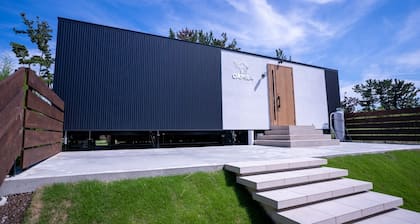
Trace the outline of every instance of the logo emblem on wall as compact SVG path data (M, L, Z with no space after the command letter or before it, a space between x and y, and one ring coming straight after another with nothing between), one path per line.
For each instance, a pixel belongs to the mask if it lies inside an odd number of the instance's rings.
M237 68L237 72L233 73L232 78L234 79L248 81L253 81L253 80L252 76L248 74L248 67L245 63L241 62L240 63L234 62L235 67Z

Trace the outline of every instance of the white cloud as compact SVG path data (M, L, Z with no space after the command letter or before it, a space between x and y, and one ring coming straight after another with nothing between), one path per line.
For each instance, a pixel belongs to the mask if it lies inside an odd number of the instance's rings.
M280 43L283 45L288 46L294 45L306 37L304 26L297 21L292 18L290 18L287 14L283 14L277 11L270 5L266 1L262 0L250 0L250 10L248 16L252 18L253 27L254 39L256 45L264 45L268 46L272 48ZM247 27L248 30L251 27Z
M337 38L345 34L351 30L354 24L355 24L359 21L371 11L374 7L378 0L365 0L363 1L353 1L352 4L348 2L341 7L340 11L341 13L332 18L328 21L330 26L328 28L331 35Z
M228 3L229 4L234 7L237 11L246 13L247 11L247 6L246 1L234 0L226 0Z
M122 4L121 2L105 1L101 2L87 1L77 1L73 4L68 4L64 1L56 1L53 3L59 12L57 13L61 16L63 16L102 25L111 26L126 29L136 30L137 25L135 22L136 18L131 17L130 14L124 14L121 16L116 12L119 8L119 6L113 4ZM137 7L141 6L139 3ZM136 7L132 5L131 7Z
M390 78L392 75L390 71L389 71L381 65L379 64L374 63L367 66L362 72L362 78L360 83L364 82L365 80L372 79L383 79Z
M414 73L399 73L397 68L391 67L385 67L379 64L374 63L367 66L362 72L360 79L351 81L345 80L340 80L340 97L342 101L345 95L351 97L355 97L360 98L359 94L355 93L352 89L356 84L360 84L365 83L366 80L371 79L383 80L384 79L398 79L414 83L415 86L420 89L420 81L418 78L418 74ZM420 93L417 94L420 96Z
M352 88L357 84L362 83L360 82L352 82L341 80L340 81L340 99L343 100L344 98L344 96L350 97L354 97L358 98L360 97L359 94L355 93Z
M362 84L365 83L366 79L361 79L363 80L353 81L353 82L342 80L338 81L340 82L340 99L343 100L344 98L344 96L351 97L355 97L360 99L360 94L356 93L353 91L353 87L358 84ZM403 80L407 83L409 82L414 83L415 87L419 89L420 89L420 80L405 79ZM384 75L378 75L378 77L382 77L384 78L379 78L380 80L390 78L397 78ZM420 97L420 93L417 93L418 97Z
M295 60L299 60L299 55L303 55L309 52L313 52L325 45L329 44L329 39L338 37L344 34L350 30L352 26L370 11L376 1L370 0L346 3L341 6L342 13L329 12L328 16L321 16L325 11L322 4L308 4L307 2L291 1L291 3L279 4L274 4L265 0L226 0L222 1L214 1L217 8L204 4L198 4L194 2L188 1L182 5L192 11L200 11L199 17L187 17L177 14L176 10L168 10L166 17L169 18L166 27L162 29L162 23L158 28L160 33L166 34L169 27L177 29L184 27L195 28L207 30L213 30L215 34L226 32L230 38L235 38L238 42L242 50L274 56L274 49L279 48L286 50L286 54L293 55ZM333 1L341 5L343 1ZM327 3L325 0L319 3Z
M133 0L125 1L119 0L109 1L105 4L119 4L128 5L132 8L140 8L145 4L151 4L164 13L163 18L149 24L150 29L145 32L153 32L166 36L170 27L177 30L187 27L194 29L212 30L217 37L223 32L227 33L230 39L235 38L242 50L257 53L275 56L275 48L282 48L288 55L292 55L295 60L300 60L299 56L314 52L329 44L329 40L340 36L351 30L352 26L372 9L376 0L353 1L347 2L340 0L310 0L313 4L306 1L294 1L278 3L266 0L218 0L206 3L188 0L179 1L175 4L170 4L166 1L140 2ZM99 22L103 24L126 28L130 29L137 24L143 24L140 17L127 17L121 18L113 16L106 12L106 7L84 2L82 7L92 12L88 15L74 14L91 22ZM327 10L323 7L335 7ZM340 8L339 14L334 8ZM180 12L179 8L184 8Z
M400 55L400 56L394 61L400 65L407 66L408 66L412 68L420 68L420 49L418 49L418 50Z
M227 32L232 37L236 38L242 47L248 51L257 51L260 53L265 53L270 52L274 56L274 49L279 47L284 48L292 48L296 46L295 50L297 50L297 46L306 39L307 35L305 25L298 19L290 13L285 13L276 9L265 0L257 0L241 1L241 2L229 0L228 2L236 11L234 15L230 16L219 15L219 17L224 17L229 18L226 24L220 23L216 24L212 23L213 27L217 27L219 32ZM202 21L204 25L206 22Z
M307 2L315 3L317 4L322 4L320 5L325 4L336 2L340 2L343 0L307 0Z
M400 42L405 42L417 37L419 37L420 33L419 31L420 23L420 9L413 12L409 15L407 17L402 27L402 29L398 32L397 37L397 42L402 43Z
M406 81L414 83L415 86L419 89L420 89L420 80L408 80ZM416 95L420 96L420 92Z
M6 57L10 59L12 63L12 68L13 70L19 68L20 66L16 57L15 58L15 54L12 51L8 50L4 50L4 51L0 53L0 56L1 60ZM1 66L3 62L4 61L0 61Z

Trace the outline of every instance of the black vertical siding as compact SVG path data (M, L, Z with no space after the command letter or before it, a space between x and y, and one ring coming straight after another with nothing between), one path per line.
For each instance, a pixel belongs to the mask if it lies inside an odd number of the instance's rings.
M54 89L65 102L65 130L216 130L222 130L221 61L220 49L136 32L65 19L59 18L56 54Z
M340 98L338 72L337 70L325 69L325 75L326 89L327 95L328 113L330 114L336 110L336 108L340 107Z

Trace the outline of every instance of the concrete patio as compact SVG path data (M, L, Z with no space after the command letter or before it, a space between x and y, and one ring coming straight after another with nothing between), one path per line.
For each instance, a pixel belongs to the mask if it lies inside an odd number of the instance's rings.
M419 145L380 144L366 143L346 143L334 146L323 146L307 148L284 148L265 146L248 145L236 146L221 146L193 148L177 148L134 150L85 151L75 152L62 152L40 163L20 174L6 179L0 189L0 195L5 195L32 191L41 186L62 182L75 182L83 180L92 180L109 181L123 179L153 176L171 175L203 171L213 171L222 169L224 164L231 162L243 161L277 159L304 157L331 157L343 155L351 155L369 153L377 153L398 150L405 150L420 149Z

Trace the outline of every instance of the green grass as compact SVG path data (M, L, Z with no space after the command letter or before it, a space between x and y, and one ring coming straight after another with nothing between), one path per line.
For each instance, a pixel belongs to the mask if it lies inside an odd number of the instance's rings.
M420 212L420 151L395 151L381 154L371 154L355 156L347 156L328 159L328 166L340 168L344 168L349 170L349 177L352 178L373 182L374 187L374 191L380 192L397 196L404 198L404 205L401 207Z
M231 174L221 171L210 173L197 173L189 175L149 178L119 181L107 183L89 181L75 184L58 184L48 187L36 192L30 208L25 218L25 223L152 223L270 223L269 218L265 215L264 211L256 202L252 201L251 195L243 188L235 185L235 177Z
M250 194L242 187L235 183L235 177L231 174L220 171L211 173L197 173L189 175L172 176L119 181L106 183L91 181L74 184L58 184L38 190L35 194L25 218L25 223L151 223L207 223L211 224L224 223L271 223L261 207L253 201ZM349 177L373 182L375 191L381 192L402 197L404 198L404 208L420 211L420 151L398 151L381 154L375 154L356 156L348 156L329 159L329 166L349 169Z

